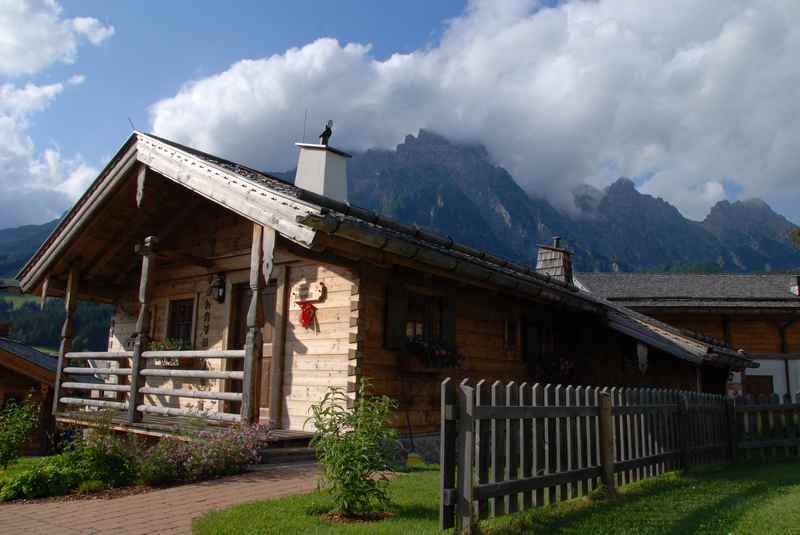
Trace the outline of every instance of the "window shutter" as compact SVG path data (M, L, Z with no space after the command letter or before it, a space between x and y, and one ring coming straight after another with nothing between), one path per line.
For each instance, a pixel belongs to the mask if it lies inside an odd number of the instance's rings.
M446 293L442 306L442 322L441 331L442 341L446 344L454 348L456 347L456 299L457 295L453 291Z
M406 339L406 320L408 305L408 291L405 285L390 282L387 287L385 337L385 347L388 349L400 349L405 345Z

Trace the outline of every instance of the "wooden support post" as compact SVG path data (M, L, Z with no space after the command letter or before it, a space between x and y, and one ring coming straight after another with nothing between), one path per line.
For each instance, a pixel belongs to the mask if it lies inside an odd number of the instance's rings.
M244 375L241 410L241 421L247 423L254 423L258 417L258 407L257 396L260 377L263 348L263 336L262 331L264 323L263 309L261 303L261 294L270 276L273 266L273 257L276 234L274 229L255 224L253 228L253 237L251 251L250 279L251 299L247 316L247 323L248 331L245 344Z
M474 390L469 384L469 379L464 379L461 383L458 390L458 406L459 410L458 433L458 491L456 519L456 532L470 535L473 531L474 516L473 497L473 474L475 438L474 433L474 413L475 399Z
M679 400L679 413L678 411L679 428L680 467L683 469L688 468L689 460L689 442L690 422L689 405L686 393L681 393Z
M787 331L794 321L795 320L779 324L779 331L781 347L781 353L786 354L789 348L788 342ZM786 386L786 392L791 394L791 385L789 359L784 357L784 371Z
M147 348L149 342L150 318L150 296L156 264L156 250L158 246L158 237L151 236L146 238L142 247L138 248L138 252L142 255L142 264L138 298L139 302L139 312L136 325L130 380L130 392L128 398L128 423L132 424L141 421L142 416L137 409L138 405L143 403L143 397L139 392L140 387L143 386L143 380L140 376L140 371L142 367L142 354Z
M455 383L448 377L441 383L441 402L440 425L441 438L440 453L440 469L441 473L440 486L439 525L442 531L451 528L455 525L456 483L456 439L457 435L456 392Z
M40 305L40 309L43 310L45 309L46 302L48 294L50 282L50 277L49 275L45 277L42 285Z
M52 408L53 408L53 414L60 412L60 387L62 380L62 373L65 366L66 356L72 349L73 328L72 324L77 303L77 297L79 289L79 283L80 273L76 264L74 264L69 268L66 291L64 296L65 316L61 334L61 341L57 366L55 384L55 389Z
M616 481L614 471L615 453L613 420L611 395L607 392L601 392L599 395L599 439L601 471L601 480L607 490L607 494L609 498L617 498Z
M732 462L736 462L738 453L738 443L739 439L736 416L735 403L735 399L726 399L726 419L728 428L727 430L728 448L729 460Z
M283 399L283 382L285 351L285 345L288 305L288 294L289 266L284 266L276 271L277 286L276 291L276 296L270 377L270 399L269 403L270 417L271 428L280 428L282 423Z

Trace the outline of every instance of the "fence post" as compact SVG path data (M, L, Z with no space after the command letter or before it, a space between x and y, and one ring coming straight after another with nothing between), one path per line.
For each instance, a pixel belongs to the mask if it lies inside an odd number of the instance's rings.
M610 394L602 391L599 395L599 431L601 474L601 479L607 490L609 498L615 498L617 495L614 468L615 455L613 423L612 402Z
M441 383L440 448L440 489L439 522L441 531L453 527L455 522L456 486L456 455L457 413L455 384L451 378L447 378Z
M474 434L474 389L468 384L469 380L465 379L461 382L458 394L459 417L458 426L458 440L459 444L458 453L458 469L459 473L458 488L459 495L456 516L456 531L467 535L471 534L474 520L473 513L473 472L475 439Z
M680 465L683 470L689 466L689 443L690 417L688 399L686 393L681 393L679 400L679 425Z
M729 448L729 458L731 462L737 462L738 446L738 431L735 407L735 399L730 398L726 400L726 410L728 429L727 437Z

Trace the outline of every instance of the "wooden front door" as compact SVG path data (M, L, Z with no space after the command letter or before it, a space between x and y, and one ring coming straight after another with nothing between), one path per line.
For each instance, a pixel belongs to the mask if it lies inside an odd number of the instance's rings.
M270 374L272 354L276 298L276 286L272 280L270 285L265 288L262 293L261 305L263 310L264 324L262 329L263 343L261 370L261 377L258 382L257 401L262 418L268 417L270 390ZM233 286L233 308L230 345L230 349L244 349L247 335L247 315L252 294L248 283L241 283ZM243 370L243 361L239 359L230 359L229 364L229 370ZM241 381L231 381L231 391L242 392L242 387ZM231 403L230 412L240 412L240 403Z

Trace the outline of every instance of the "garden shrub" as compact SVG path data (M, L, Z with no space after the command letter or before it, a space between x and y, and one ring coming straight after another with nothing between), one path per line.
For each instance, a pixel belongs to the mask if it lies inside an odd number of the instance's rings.
M39 405L29 399L18 405L13 399L0 413L0 467L4 469L13 461L19 457L23 446L28 441L38 424Z
M79 485L84 475L76 468L62 461L61 456L55 456L26 471L6 479L0 490L0 501L5 501L17 499L31 499L66 494Z
M7 478L0 490L0 501L19 499L29 499L66 494L80 487L82 483L92 481L100 482L106 488L129 485L135 481L138 465L137 444L133 441L128 441L101 427L89 434L88 438L77 438L70 443L61 454L45 458L36 466L26 471Z
M182 479L182 470L188 450L184 442L176 439L163 438L147 451L139 467L139 476L142 483L152 486L165 486L176 482Z
M92 432L85 438L79 438L73 441L62 454L63 461L71 465L82 473L85 480L100 480L109 487L114 487L130 485L136 480L141 457L139 443L135 439L119 435L107 429L100 427Z
M259 462L258 443L258 436L266 431L262 426L242 426L229 428L221 432L213 433L205 431L189 435L186 440L164 438L148 451L140 467L140 477L143 482L150 485L164 485L180 481L199 481L241 473L247 465Z
M392 449L385 446L397 443L397 434L388 424L397 402L386 396L370 396L367 382L363 379L358 385L356 401L348 408L348 397L341 388L330 388L321 401L311 407L312 415L309 420L313 421L316 431L311 443L323 468L324 479L328 487L334 503L333 512L347 516L372 512L389 504L385 478L382 473L392 471Z
M198 481L242 472L247 465L258 461L258 437L264 428L244 426L228 429L218 435L206 432L193 435L191 440L163 439L146 451L141 443L131 438L119 436L101 425L85 438L75 438L61 454L46 458L38 465L26 471L6 479L0 490L0 501L36 498L66 494L76 490L82 493L96 492L103 489L130 485L138 480L149 485L166 485L182 481Z

